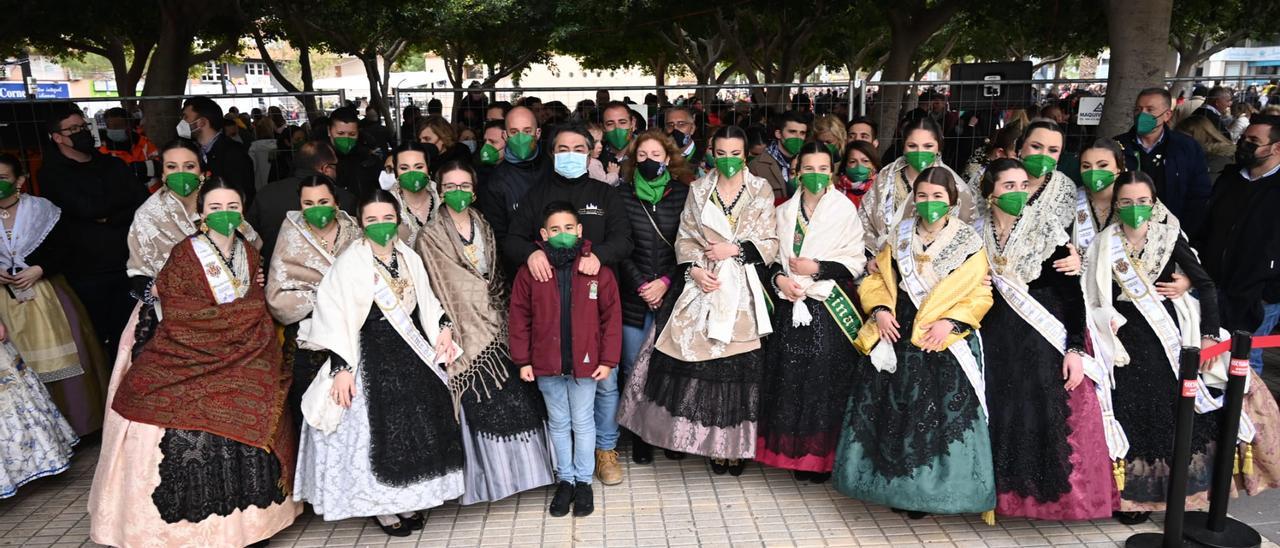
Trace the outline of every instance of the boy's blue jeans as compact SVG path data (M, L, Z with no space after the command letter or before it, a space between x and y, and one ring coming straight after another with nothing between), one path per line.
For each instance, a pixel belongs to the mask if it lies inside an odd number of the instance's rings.
M575 378L570 375L555 376L539 376L536 380L544 399L548 414L548 425L556 462L556 472L558 481L591 483L595 465L594 456L596 430L593 413L597 382L590 378Z
M1280 320L1280 303L1263 303L1264 315L1262 323L1254 334L1255 337L1270 335ZM1250 363L1253 369L1260 375L1263 369L1263 349L1252 349L1250 355Z
M643 326L639 327L623 324L622 354L620 366L613 371L608 378L598 383L595 406L595 423L597 431L596 449L611 450L615 449L619 438L619 425L615 422L620 398L620 389L625 386L626 378L630 376L637 356L644 341L645 335L654 322L654 314L651 310L645 316Z

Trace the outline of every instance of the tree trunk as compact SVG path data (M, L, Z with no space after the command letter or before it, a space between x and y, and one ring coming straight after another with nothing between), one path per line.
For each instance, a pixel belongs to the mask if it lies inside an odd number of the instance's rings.
M162 24L154 53L151 57L143 90L143 96L183 95L186 90L188 69L190 65L190 53L194 37L193 33L186 31L182 22L174 20L175 15L162 10ZM146 134L154 143L166 143L176 136L176 125L181 116L181 102L177 100L154 100L143 102Z
M1189 53L1178 49L1178 64L1174 73L1175 77L1186 77L1191 75L1197 63ZM1178 94L1190 89L1190 82L1175 80L1170 86L1170 94L1176 100Z
M309 41L302 39L296 46L299 51L299 63L303 87L303 91L308 92L314 92L314 81L310 59L309 46ZM309 119L313 119L323 114L319 108L317 98L313 95L306 95L299 98Z
M655 91L659 100L657 104L661 105L666 96L666 92L664 88L666 85L666 76L668 64L665 56L661 56L651 61L651 68L655 82Z
M878 125L878 137L881 153L886 152L893 143L896 133L899 118L902 108L902 98L906 88L901 85L880 85L878 95L872 114ZM912 59L921 40L912 40L915 37L893 36L888 58L885 62L881 77L881 81L900 81L907 80L913 68Z
M1111 63L1107 86L1107 99L1098 133L1102 136L1117 135L1132 125L1132 107L1140 90L1149 87L1159 87L1163 85L1164 68L1168 52L1169 36L1173 0L1113 0L1108 3L1107 13Z
M381 72L378 66L378 54L371 52L362 52L358 57L364 66L369 87L369 104L378 111L384 120L390 120L390 112L385 98L383 94Z

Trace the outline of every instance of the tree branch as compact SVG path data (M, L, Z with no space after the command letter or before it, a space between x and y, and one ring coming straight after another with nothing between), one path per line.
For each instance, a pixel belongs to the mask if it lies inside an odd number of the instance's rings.
M260 29L254 28L252 35L259 55L265 63L269 71L272 75L281 85L287 92L298 93L300 89L286 78L279 68L267 49L262 35Z
M239 45L239 35L234 36L228 36L223 38L211 48L206 51L192 54L189 58L189 66L194 66L206 63L217 59Z

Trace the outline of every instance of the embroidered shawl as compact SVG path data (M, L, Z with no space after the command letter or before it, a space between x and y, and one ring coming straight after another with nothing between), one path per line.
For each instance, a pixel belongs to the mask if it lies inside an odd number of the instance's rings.
M361 237L360 229L348 214L339 210L334 220L338 228L333 254L326 251L310 230L300 211L288 212L280 230L267 278L266 295L269 308L276 320L285 325L293 324L303 320L312 313L316 288L339 254L350 244Z
M975 222L975 228L979 229L994 271L1006 279L1025 287L1040 276L1043 262L1053 255L1057 248L1067 243L1070 237L1054 209L1047 207L1027 208L1022 211L1022 215L1017 218L1003 246L997 243L993 209L987 208L985 215Z
M425 227L431 225L432 221L438 216L438 208L442 202L436 190L436 183L428 181L425 188L430 200L427 206L428 218L421 220L421 227L419 223L419 219L412 213L404 196L404 190L399 184L395 184L390 192L398 200L401 222L398 229L399 238L408 245L413 246L419 231Z
M899 221L912 216L912 211L903 211L910 206L909 201L913 201L911 189L914 181L906 180L907 165L904 157L900 157L880 171L871 189L864 197L859 211L862 223L866 249L880 249L891 236ZM956 173L938 159L931 167L940 167L950 172L955 181L958 194L957 205L952 208L952 213L968 224L976 217L978 205L977 192Z
M155 278L166 263L170 252L175 245L197 232L197 223L200 219L199 214L188 214L178 195L166 187L149 196L136 212L128 234L129 259L126 264L128 276L143 276ZM247 222L242 222L238 230L256 249L261 247L260 237Z
M22 195L15 211L16 217L13 225L11 238L0 234L0 267L7 271L14 266L21 270L27 268L26 257L32 253L40 246L59 220L61 210L49 200L31 195Z

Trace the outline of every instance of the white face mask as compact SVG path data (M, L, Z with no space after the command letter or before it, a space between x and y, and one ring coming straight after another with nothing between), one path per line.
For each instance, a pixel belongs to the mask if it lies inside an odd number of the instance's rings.
M180 120L176 127L176 132L178 137L186 139L191 139L193 130L191 124L185 120Z
M388 191L397 184L397 179L395 175L389 172L382 170L379 176L379 184L382 189Z
M471 153L475 153L477 146L477 142L474 140L463 140L462 143L469 149Z

